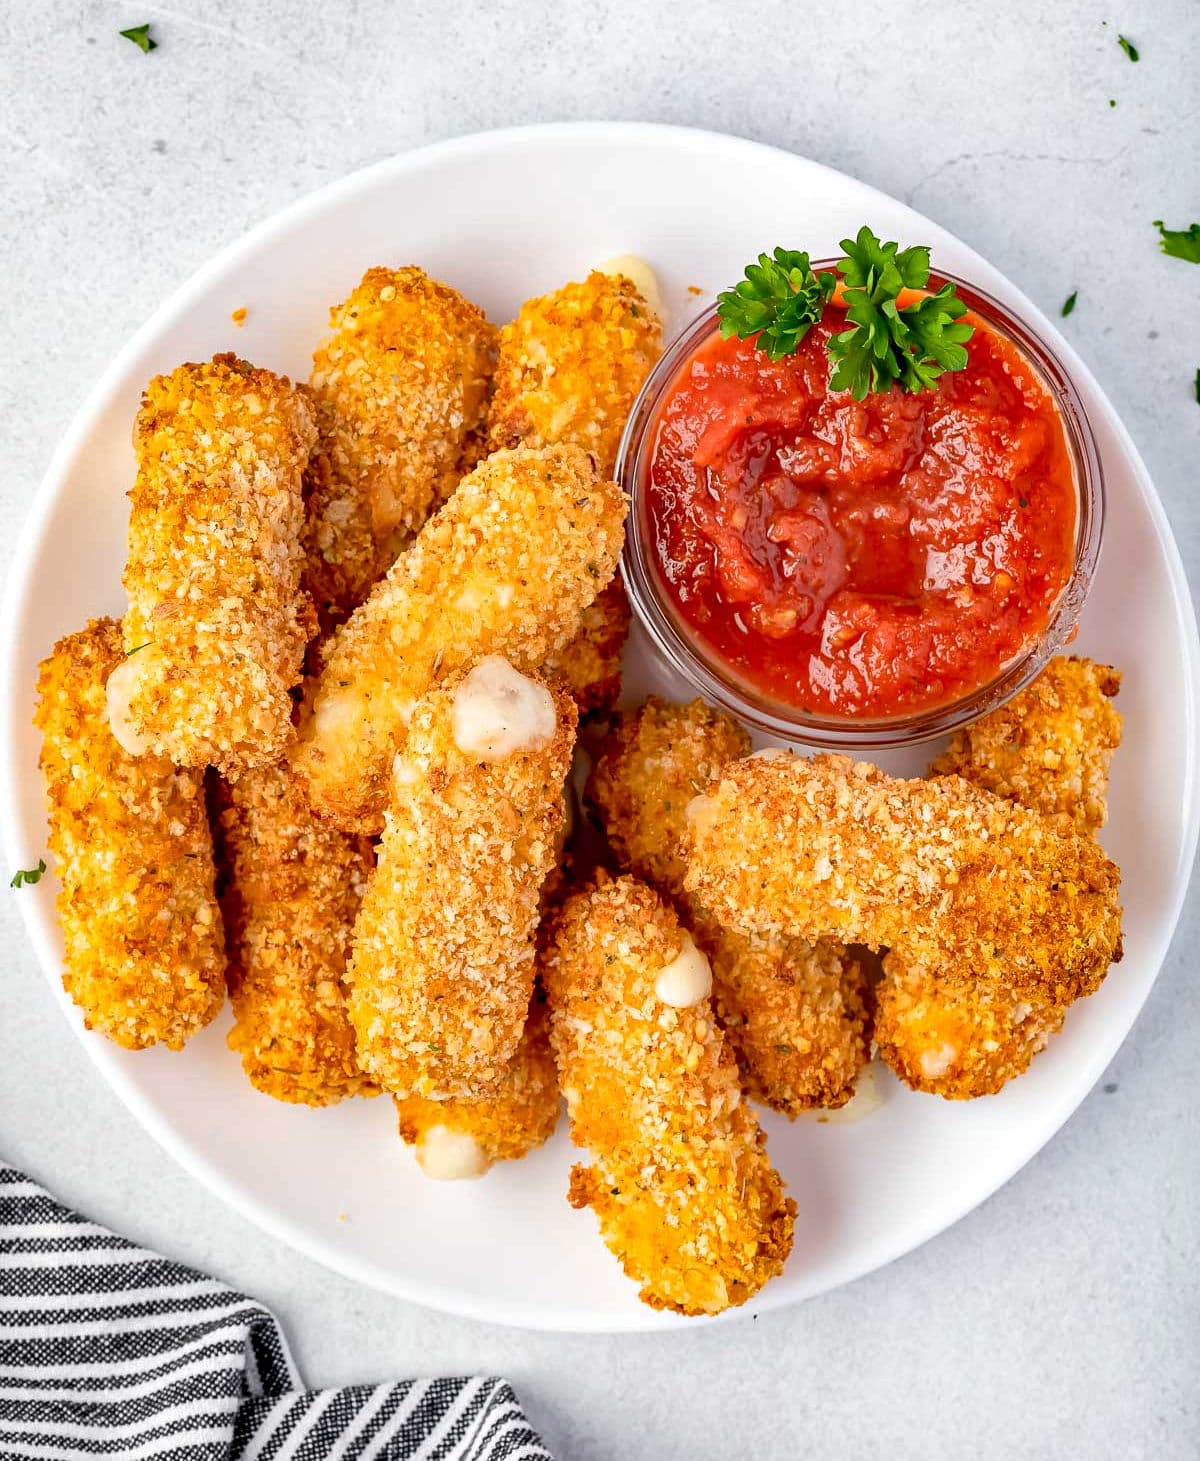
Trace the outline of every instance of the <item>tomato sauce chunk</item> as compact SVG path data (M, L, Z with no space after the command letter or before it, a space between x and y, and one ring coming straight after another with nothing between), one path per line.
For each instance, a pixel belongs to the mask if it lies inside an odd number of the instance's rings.
M935 390L911 396L895 390L859 401L828 388L827 338L844 324L834 304L791 356L774 362L750 340L707 338L668 387L654 424L647 493L658 567L683 620L736 677L767 697L804 712L859 720L890 717L945 704L987 683L1044 628L1073 570L1077 487L1062 420L1044 383L1016 347L976 318L968 368L942 377Z

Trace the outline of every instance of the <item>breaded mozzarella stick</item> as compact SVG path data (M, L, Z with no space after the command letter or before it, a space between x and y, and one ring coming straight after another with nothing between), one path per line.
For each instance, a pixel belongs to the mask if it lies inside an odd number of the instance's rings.
M310 387L320 437L308 471L309 509L305 535L308 563L305 582L325 623L337 622L359 604L422 525L432 507L447 497L459 480L459 463L468 437L482 422L494 357L496 332L478 308L416 267L370 269L347 299L330 311L331 334L315 351Z
M766 1153L764 1136L738 1085L737 1068L708 1002L708 965L670 910L647 885L623 877L570 897L554 921L540 967L550 1000L554 1052L575 1144L588 1150L592 1162L572 1169L568 1198L573 1206L594 1208L603 1238L649 1305L689 1314L712 1314L747 1301L782 1268L791 1248L795 1209Z
M687 806L728 763L750 753L750 737L734 719L698 700L679 706L651 696L637 711L621 717L596 760L587 789L622 868L648 880L675 905L709 957L713 971L713 1004L737 1056L746 1093L791 1116L809 1108L842 1106L851 1097L857 1075L867 1059L866 977L859 963L840 945L823 939L814 944L777 935L748 937L723 927L684 891L688 839Z
M416 1159L427 1176L439 1180L457 1180L482 1176L495 1162L518 1160L549 1139L557 1123L559 1104L557 1078L549 1040L549 1018L544 1001L535 993L521 1041L492 1093L476 1100L452 1099L438 1101L416 1096L395 1100L401 1138L415 1149Z
M318 811L347 830L378 832L387 795L391 760L403 741L415 704L435 681L488 654L502 654L519 669L534 669L574 637L583 611L612 577L621 544L626 499L614 482L598 482L587 455L573 447L495 453L468 476L363 604L334 635L326 650L312 714L303 728L295 761Z
M953 737L948 751L933 764L931 775L955 774L1084 834L1099 828L1105 820L1108 766L1121 734L1120 716L1111 703L1121 684L1117 671L1079 658L1059 657L1026 689L1006 705ZM980 978L971 966L958 963L932 967L892 952L884 961L885 976L877 988L876 1038L883 1058L912 1088L956 1100L991 1094L1022 1073L1063 1024L1070 1002L1023 987L1015 990L1004 977Z
M1062 1000L1093 992L1121 951L1118 871L1091 839L1060 829L1034 813L980 791L958 777L906 782L844 757L822 755L809 759L783 754L733 763L691 808L692 848L685 886L715 917L746 932L858 942L934 966L971 965L978 975L1004 976L1015 991Z
M160 1042L176 1050L214 1018L224 998L225 957L202 772L177 769L157 754L131 758L111 736L106 712L105 681L124 661L119 623L101 618L59 641L40 667L35 722L43 737L40 763L46 779L51 848L61 885L57 907L65 944L63 980L66 991L83 1011L86 1025L129 1049L140 1049Z
M592 271L583 283L572 282L545 296L526 301L515 319L500 330L494 394L488 413L490 449L565 443L579 446L592 455L602 478L612 475L622 432L637 396L663 345L660 319L630 279Z
M124 584L130 603L122 627L127 658L110 681L107 700L114 733L131 755L151 751L185 767L215 766L226 776L276 760L293 736L291 688L298 682L306 643L313 627L311 600L299 589L303 557L300 539L304 515L301 480L316 435L308 402L287 380L225 354L206 364L188 364L149 382L134 430L139 466L133 489Z
M344 835L314 816L286 761L245 773L235 784L220 784L220 849L228 880L222 898L230 946L229 988L236 1021L228 1037L253 1086L276 1099L315 1106L331 1104L349 1096L375 1093L358 1065L343 985L353 923L374 856L368 839Z
M349 1005L362 1067L385 1089L398 1096L479 1097L494 1093L517 1049L533 990L534 946L543 883L557 859L563 811L563 785L574 747L576 710L568 694L521 674L496 655L432 691L416 706L404 750L395 758L391 800L375 873L370 878L354 928Z
M1121 718L1112 703L1120 688L1121 675L1111 667L1078 657L1053 658L1036 679L1010 702L954 735L945 753L929 768L932 776L959 774L980 788L1052 818L1060 817L1080 832L1095 832L1105 823L1109 764L1121 737Z
M547 660L543 668L544 674L560 676L570 689L582 716L611 712L620 696L622 655L631 620L631 609L620 578L615 578L583 612L581 628L571 641Z

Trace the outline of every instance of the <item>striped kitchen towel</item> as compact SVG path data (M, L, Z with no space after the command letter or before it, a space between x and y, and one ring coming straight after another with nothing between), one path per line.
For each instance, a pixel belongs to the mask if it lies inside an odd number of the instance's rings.
M111 1456L126 1461L392 1461L551 1461L508 1383L494 1378L420 1380L306 1391L275 1320L261 1305L214 1280L140 1248L61 1206L15 1169L0 1161L0 1457L52 1461Z

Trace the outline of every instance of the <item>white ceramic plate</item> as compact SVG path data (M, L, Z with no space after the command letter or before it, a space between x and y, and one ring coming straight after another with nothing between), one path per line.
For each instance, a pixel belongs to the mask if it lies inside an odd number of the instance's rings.
M758 145L700 132L635 125L579 125L502 132L445 143L374 166L301 202L220 255L160 310L113 362L72 425L48 472L17 560L4 619L2 778L7 867L35 864L46 844L36 739L30 725L36 665L57 637L99 613L119 614L133 419L141 386L154 373L226 348L303 379L332 304L373 264L417 262L506 320L521 303L620 251L643 253L659 270L673 329L701 304L689 284L712 296L761 249L785 242L827 256L864 221L883 236L933 244L935 261L991 290L1048 336L1071 370L1097 432L1110 494L1106 547L1077 646L1122 668L1126 743L1115 761L1106 845L1125 870L1126 956L1098 994L1072 1010L1064 1032L1026 1075L995 1098L953 1105L881 1081L882 1105L858 1123L767 1120L771 1151L800 1207L794 1250L786 1271L750 1307L758 1311L796 1301L875 1269L938 1233L1001 1186L1059 1127L1091 1088L1129 1029L1160 966L1181 905L1196 839L1197 630L1176 548L1142 462L1098 386L1053 328L1016 290L961 242L899 203L815 163ZM51 878L19 895L39 958L87 1052L150 1134L187 1169L270 1232L343 1273L409 1299L490 1321L567 1330L644 1330L683 1322L644 1309L597 1236L591 1213L571 1211L564 1198L571 1151L562 1128L547 1148L472 1185L427 1182L395 1135L391 1103L379 1099L316 1112L282 1106L252 1091L225 1043L228 1015L181 1053L129 1053L87 1033L61 991ZM635 644L630 677L645 690L658 672ZM250 313L239 331L229 315L243 305Z

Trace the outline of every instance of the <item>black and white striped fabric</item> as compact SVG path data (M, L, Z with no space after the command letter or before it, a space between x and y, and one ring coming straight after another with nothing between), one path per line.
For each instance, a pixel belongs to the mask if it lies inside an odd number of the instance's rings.
M305 1390L273 1315L256 1302L205 1276L128 1242L61 1206L13 1167L0 1162L0 1456L6 1461L77 1461L91 1457L117 1457L124 1461L397 1461L551 1461L508 1384L496 1378L418 1380L331 1390Z

